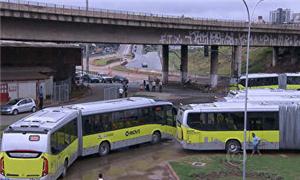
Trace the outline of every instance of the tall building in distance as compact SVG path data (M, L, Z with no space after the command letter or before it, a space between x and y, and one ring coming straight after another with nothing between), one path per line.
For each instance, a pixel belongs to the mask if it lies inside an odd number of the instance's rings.
M271 23L277 24L290 23L291 21L291 11L290 9L286 9L278 8L279 9L270 12L270 14L269 19Z
M293 13L292 18L292 22L295 23L300 23L300 13Z

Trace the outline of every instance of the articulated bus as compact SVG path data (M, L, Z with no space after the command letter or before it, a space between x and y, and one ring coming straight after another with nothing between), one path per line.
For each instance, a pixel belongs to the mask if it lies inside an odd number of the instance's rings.
M10 126L4 131L2 141L0 161L0 179L56 179L61 176L65 176L67 172L67 168L76 160L78 156L84 156L97 153L102 156L107 154L112 150L146 142L158 143L163 138L171 138L175 136L176 130L176 110L170 102L156 101L146 98L128 98L79 104L71 105L64 107L60 107L46 108L20 120Z
M248 87L253 89L258 88L273 88L277 89L281 86L287 89L300 89L300 73L286 73L282 74L270 73L271 74L263 73L254 73L248 75ZM245 76L241 76L237 85L238 87L236 88L241 89L245 89L245 82L246 78ZM233 89L234 85L233 87L230 89Z
M243 131L244 123L244 103L220 102L215 103L199 104L192 104L183 106L179 109L177 117L177 139L178 141L184 149L197 150L225 150L229 152L236 152L240 150L244 141ZM298 127L300 120L299 114L300 110L300 106L294 105L286 109L282 108L277 105L267 105L255 104L248 103L247 143L246 149L251 149L251 141L253 140L251 134L254 133L262 139L260 149L300 149L300 132Z

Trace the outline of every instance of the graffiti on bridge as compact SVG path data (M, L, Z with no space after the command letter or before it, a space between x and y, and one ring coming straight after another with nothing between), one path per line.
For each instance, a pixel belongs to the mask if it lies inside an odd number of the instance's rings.
M188 34L180 33L161 34L159 42L163 44L183 44L204 45L247 45L247 33L236 32L217 32L211 31L213 32L205 31L190 31ZM267 34L265 33L252 33L250 40L250 44L255 46L300 46L300 35Z

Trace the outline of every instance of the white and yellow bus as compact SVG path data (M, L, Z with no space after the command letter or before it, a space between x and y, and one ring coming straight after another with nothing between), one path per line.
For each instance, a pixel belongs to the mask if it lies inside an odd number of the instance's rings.
M300 89L300 73L285 73L281 74L273 73L253 73L248 75L248 87L253 89L262 88L271 88L276 89L280 88L291 89ZM245 76L241 76L238 81L236 85L231 85L231 90L238 89L245 89L245 82L246 78Z
M244 141L243 131L244 125L244 103L242 102L235 103L231 102L215 102L217 103L197 104L192 104L183 106L178 110L177 121L177 139L184 149L199 150L226 150L230 152L236 152L240 150ZM291 148L300 149L300 142L298 136L300 136L300 129L294 128L300 121L298 115L300 108L296 110L290 110L280 109L278 105L270 105L254 104L248 103L247 145L247 149L251 148L251 144L252 138L251 134L254 133L262 139L260 149L268 149ZM294 148L295 138L298 143ZM288 142L292 142L287 145L282 145Z
M170 102L156 101L146 98L128 98L71 105L64 107L60 107L46 108L20 120L8 127L3 133L0 160L0 179L56 179L61 176L65 176L67 172L67 168L75 161L78 156L84 156L97 153L102 156L107 154L112 150L146 142L158 143L163 138L171 138L175 136L176 130L175 118L176 116L176 110Z

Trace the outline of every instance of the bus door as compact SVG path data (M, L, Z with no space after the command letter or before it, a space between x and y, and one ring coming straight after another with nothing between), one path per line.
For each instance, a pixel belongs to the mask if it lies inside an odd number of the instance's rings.
M249 130L247 134L248 140L248 146L251 150L253 147L253 143L252 145L253 139L252 133L253 135L253 133L263 141L264 137L263 130L263 115L260 113L255 112L251 112L249 113L248 114L248 130ZM263 143L260 143L260 148L263 148Z
M61 158L61 156L59 144L59 136L57 132L56 132L52 134L51 133L51 138L50 142L51 146L51 152L52 156L51 160L50 167L53 171L54 172L58 172L60 164Z
M172 106L169 105L164 107L165 115L165 124L164 128L165 132L173 137L175 137L176 133L176 118L177 110Z

